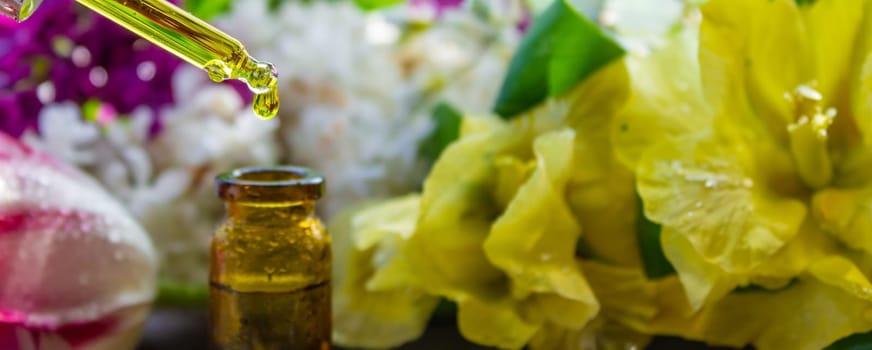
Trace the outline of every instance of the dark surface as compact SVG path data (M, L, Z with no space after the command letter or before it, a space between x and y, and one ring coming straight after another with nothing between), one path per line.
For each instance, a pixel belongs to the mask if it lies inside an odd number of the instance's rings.
M184 309L170 310L156 310L146 323L143 339L137 350L208 350L208 316L205 310L188 310ZM483 350L488 348L474 345L463 340L452 323L444 321L434 321L422 338L415 342L406 345L396 350ZM675 338L664 338L656 338L646 350L728 350L728 348L708 347L700 343L690 342Z
M206 311L178 309L179 310L156 310L147 321L142 341L137 350L208 350L208 316ZM446 323L441 324L435 323L419 341L405 345L397 350L483 350L488 348L473 345L463 340L454 326L450 326Z

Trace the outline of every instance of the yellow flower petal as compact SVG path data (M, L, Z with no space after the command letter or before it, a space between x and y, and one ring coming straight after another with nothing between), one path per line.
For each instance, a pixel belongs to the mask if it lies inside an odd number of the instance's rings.
M580 331L576 330L571 330L554 326L546 326L537 332L528 345L531 350L585 350L597 348L597 337L599 330L595 328L591 327Z
M872 215L869 214L872 207L872 187L856 189L827 189L819 192L814 195L812 202L814 216L827 231L850 247L872 253Z
M667 44L648 55L630 55L626 59L631 79L631 96L627 106L616 116L612 126L611 134L618 158L630 169L635 169L638 161L644 151L653 144L707 127L711 121L713 114L703 95L697 55L697 47L698 33L694 27L688 27L680 32L670 36Z
M854 120L862 133L864 144L867 147L872 146L872 115L872 53L864 56L859 67L854 71L858 76L852 90L853 111L855 116ZM867 30L872 30L871 24ZM865 36L872 38L872 35Z
M840 244L831 236L822 231L816 223L808 217L803 223L797 236L789 242L766 262L752 272L751 283L772 289L778 289L789 283L792 279L806 270L813 263L831 255L837 254L840 250Z
M817 89L823 95L823 106L836 106L838 110L848 111L849 84L845 84L851 80L850 72L853 67L854 52L851 48L855 45L858 34L867 35L858 31L864 15L867 1L859 0L819 0L812 4L800 7L801 13L809 41L813 50L814 63Z
M761 350L795 349L800 350L813 350L820 349L843 337L872 329L872 286L865 277L848 259L832 256L815 262L809 269L810 273L784 289L777 291L754 291L734 292L694 314L688 315L686 306L682 305L682 289L671 277L656 282L660 297L661 312L651 324L650 331L660 334L670 334L703 341L715 345L742 347L751 344Z
M582 328L599 309L592 292L577 267L575 261L575 245L581 230L562 196L572 167L574 131L568 129L544 134L536 139L534 146L538 166L527 182L520 188L504 212L493 225L491 233L483 244L485 252L492 263L506 272L510 278L513 298L527 302L531 312L542 313L544 317L531 317L535 319L546 319L553 323L570 328Z
M872 16L872 2L864 1L865 7L859 12L864 15L858 30L858 36L852 46L853 56L852 70L848 73L852 79L840 83L850 85L850 91L845 95L850 95L851 106L837 106L844 109L850 108L853 113L854 119L863 139L863 144L867 146L872 145L872 98L872 34Z
M596 171L585 167L584 156L576 156L576 168L568 188L567 200L576 218L583 226L583 234L581 240L593 258L612 263L630 266L640 266L641 258L635 229L637 208L636 195L633 186L633 173L615 161L598 174L603 176L592 179L580 179Z
M625 104L629 91L628 72L622 60L603 68L580 85L570 96L571 105L565 122L576 131L575 150L572 162L575 168L567 186L567 200L573 213L584 226L584 234L581 238L584 244L597 259L624 265L638 266L641 260L635 233L636 218L633 214L637 210L632 171L617 160L611 134L616 114Z
M804 23L814 51L816 75L816 87L823 97L822 105L835 110L837 115L828 131L830 138L830 145L855 145L860 143L861 131L872 132L867 124L869 113L857 114L852 113L852 92L856 93L853 83L860 75L865 54L858 55L858 51L863 53L867 50L858 45L858 36L868 36L868 30L861 29L864 15L869 13L868 1L858 0L828 0L826 1L815 1L813 4L801 7ZM866 98L861 95L853 98Z
M333 220L330 228L334 241L334 340L339 344L346 346L376 348L394 347L420 337L439 299L414 286L413 279L402 251L405 241L414 231L419 203L417 194L387 201L344 213Z
M872 285L864 274L848 259L838 256L832 256L820 260L810 266L809 270L810 274L822 282L828 285L839 288L855 297L862 299L868 302L872 302ZM866 322L872 322L872 312L868 316Z
M419 213L420 196L416 194L398 197L357 211L353 216L351 224L355 231L352 237L357 249L364 250L372 247L390 235L398 235L404 239L408 239L414 231Z
M647 216L683 235L706 260L716 263L728 271L747 271L758 265L796 235L805 215L805 207L800 201L770 193L766 181L757 178L757 171L752 150L738 147L722 142L707 132L691 135L676 143L664 143L652 148L641 164L637 175L639 191L644 201Z
M501 156L496 159L497 175L495 183L494 197L497 203L500 207L507 207L517 191L530 175L536 168L536 161L531 161L525 162L516 157L510 156Z
M418 284L432 294L445 296L454 300L473 295L487 298L505 291L505 275L490 263L484 253L482 245L490 230L491 223L501 210L493 201L492 180L496 174L490 155L504 147L499 143L507 141L496 130L476 132L463 137L448 146L434 165L424 185L421 201L421 210L416 233L409 240L406 252L408 260L419 279Z
M600 315L636 330L647 330L648 324L657 316L659 307L656 284L648 280L641 268L631 268L604 264L596 261L583 261L581 266L602 307Z
M778 140L785 140L785 126L794 120L791 104L783 96L801 84L810 83L814 78L811 51L805 40L805 29L794 0L712 0L702 6L704 20L701 27L700 61L706 94L716 111L737 123L748 124L760 124Z
M699 310L707 303L715 301L723 297L737 286L748 284L750 279L750 273L746 271L735 273L725 271L721 266L705 258L693 245L685 235L669 227L664 227L661 233L661 240L665 255L676 270L692 310Z
M514 301L506 299L490 299L480 300L476 298L460 298L458 302L458 325L461 335L465 338L475 343L490 346L494 346L506 349L521 349L540 327L540 325L526 322L514 308Z

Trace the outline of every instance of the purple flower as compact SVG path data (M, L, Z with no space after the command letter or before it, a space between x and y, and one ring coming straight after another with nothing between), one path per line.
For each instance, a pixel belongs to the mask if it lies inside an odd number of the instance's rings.
M12 135L19 135L25 131L27 127L35 125L36 121L35 117L38 113L42 105L37 97L35 89L17 92L4 92L0 93L0 111L4 114L0 118L0 131L5 131Z
M48 0L24 23L0 22L0 106L13 108L12 117L0 122L0 130L16 136L28 128L34 128L41 104L34 105L31 97L39 96L41 103L68 101L80 103L93 99L109 105L122 114L130 113L139 106L147 106L156 111L173 101L171 78L174 71L181 61L163 50L147 42L112 22L77 5L71 0ZM25 96L27 104L20 104Z

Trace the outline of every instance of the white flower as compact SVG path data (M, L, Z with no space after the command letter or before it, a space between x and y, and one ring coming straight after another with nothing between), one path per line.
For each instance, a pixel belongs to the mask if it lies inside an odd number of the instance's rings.
M241 164L268 164L277 160L277 148L275 140L275 132L278 126L278 120L263 121L257 118L243 102L235 90L228 86L206 82L204 73L191 67L182 67L176 73L173 82L178 101L185 101L163 111L163 131L150 147L158 165L162 167L207 167L219 170L225 170L229 167Z
M419 143L432 129L429 118L433 105L445 100L465 110L486 111L491 108L513 48L520 36L509 16L517 16L505 2L491 1L492 10L485 17L473 14L471 8L448 12L444 18L422 33L399 40L404 21L416 21L408 7L389 12L366 13L349 2L282 3L276 13L268 13L261 0L238 0L229 14L215 22L230 34L241 39L254 57L271 62L279 68L280 114L280 136L286 161L314 168L327 178L327 194L321 203L322 215L327 219L340 210L367 199L412 192L420 183L426 170L418 154ZM270 26L251 26L252 18L269 22ZM495 11L501 5L504 12Z
M30 129L22 137L25 142L34 147L51 154L61 160L71 164L78 165L93 164L96 160L95 155L88 150L97 140L99 136L99 128L95 125L82 120L80 108L74 102L67 102L56 104L50 104L43 107L38 117L39 136Z
M619 34L616 38L630 51L646 54L654 48L665 44L666 34L680 24L685 14L686 9L696 0L661 0L657 1L643 0L604 0L603 8L598 19L602 25L611 28Z
M163 110L163 128L157 138L147 144L146 149L156 171L149 176L148 186L137 187L129 198L128 205L155 239L163 262L162 276L173 280L200 283L206 280L208 269L208 245L210 237L223 212L222 203L215 194L213 178L220 172L243 166L275 164L278 160L276 136L278 120L263 121L258 118L231 87L210 82L202 71L189 67L180 67L173 77L174 92L178 103Z

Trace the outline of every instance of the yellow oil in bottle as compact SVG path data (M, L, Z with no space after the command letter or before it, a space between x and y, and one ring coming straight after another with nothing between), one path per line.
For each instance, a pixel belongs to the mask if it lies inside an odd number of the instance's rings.
M331 256L330 239L322 223L315 215L315 199L320 195L322 180L301 168L278 167L274 168L245 169L218 177L219 193L226 203L227 216L212 238L210 256L210 315L212 342L214 349L330 350L331 322L331 290L330 286Z
M257 61L250 56L240 42L203 21L163 0L76 0L81 4L106 17L133 32L207 72L211 80L219 82L229 79L235 79L245 82L255 94L252 104L253 111L262 118L267 119L274 117L278 113L279 101L277 86L277 71L271 64Z

